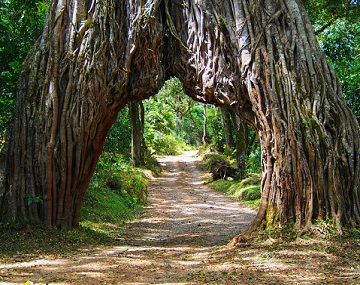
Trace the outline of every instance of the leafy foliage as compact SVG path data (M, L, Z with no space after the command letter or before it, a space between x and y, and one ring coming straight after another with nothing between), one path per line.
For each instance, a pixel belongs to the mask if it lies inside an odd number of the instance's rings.
M153 142L153 147L156 154L161 155L177 155L181 153L186 147L186 143L182 141L182 139L174 135L169 135L159 136L155 136Z
M156 96L148 100L144 101L144 105L146 113L145 138L148 144L155 137L155 133L157 132L163 135L169 135L177 132L177 121L181 119L179 112L178 106L183 104L177 104L176 101L181 102L186 97L183 91L181 83L174 78L167 81L163 87Z
M317 35L320 45L327 56L329 61L338 75L342 86L345 100L359 120L360 117L360 78L358 75L360 71L360 1L356 0L304 0L307 11Z
M49 1L47 0L0 0L0 64L1 68L0 77L0 136L4 136L12 115L15 102L15 96L18 78L22 63L34 43L39 36L42 30Z
M221 152L225 152L225 146L224 127L222 123L222 119L220 110L218 107L207 105L207 143L211 143L212 146L217 150Z
M262 169L261 166L261 152L260 143L257 137L256 137L253 144L250 147L249 153L247 157L246 158L246 171L249 173L260 173Z
M321 36L319 36L321 46L339 77L343 90L345 99L347 103L357 117L360 118L360 77L358 76L360 73L360 21L354 23L350 23L347 21L337 21L337 26L332 28L325 30Z
M104 152L100 157L92 180L90 184L90 189L98 189L99 191L104 188L108 188L117 194L128 200L129 204L145 204L147 200L147 181L143 173L127 164L122 156L112 153Z
M43 197L41 196L38 196L34 197L30 197L27 199L27 203L29 206L34 203L37 204L43 204Z
M147 202L148 191L147 190L147 180L142 172L133 168L127 163L121 155L107 152L104 152L100 158L95 172L90 183L89 189L86 191L81 210L81 225L92 229L106 232L110 230L106 227L111 224L116 225L120 225L129 220L133 219Z
M145 135L146 143L158 154L178 154L185 146L184 142L189 145L197 147L202 144L204 133L204 113L206 110L206 143L210 144L220 151L224 151L224 132L222 122L221 113L218 107L195 102L194 100L185 95L181 82L176 78L172 78L167 81L157 95L150 99L145 101L146 118Z
M128 113L128 107L126 107L119 112L118 117L116 121L111 128L105 142L104 148L104 152L107 152L120 154L127 159L131 158L130 157L131 145L131 125Z
M302 0L305 6L309 17L314 27L316 34L319 35L325 30L330 27L336 26L336 21L340 19L344 20L345 19L351 22L359 18L360 14L359 5L360 5L360 1L356 0Z
M169 108L170 115L175 123L171 132L175 133L179 137L183 139L187 143L196 146L201 142L204 121L203 104L198 103L196 102L185 94L181 82L176 78L172 78L168 80L155 98L156 100L160 100L167 103L170 109Z
M164 139L169 141L178 140L178 148L184 147L184 143L194 146L202 144L203 129L204 121L204 105L196 102L187 96L184 92L181 82L176 78L170 78L164 85L157 95L149 100L146 100L144 104L146 112L145 139L148 145L154 147L157 154L159 150L158 145L162 145L159 140ZM211 142L211 134L207 139ZM163 155L166 152L162 151ZM177 150L174 151L176 154Z

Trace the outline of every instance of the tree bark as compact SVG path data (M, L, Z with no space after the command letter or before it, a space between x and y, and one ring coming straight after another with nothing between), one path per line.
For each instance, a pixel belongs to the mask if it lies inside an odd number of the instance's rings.
M196 100L233 108L257 131L261 144L263 161L262 198L258 215L247 231L252 231L262 224L269 228L280 225L292 223L301 231L307 231L314 219L332 219L340 233L342 226L360 225L359 176L359 126L344 101L338 79L319 47L302 3L297 0L287 0L271 1L266 0L246 1L208 1L195 2L189 1L172 1L170 10L176 31L170 45L179 47L167 51L168 67L182 80L186 92Z
M231 149L235 149L235 143L233 135L234 131L235 132L233 123L232 122L230 111L226 108L225 107L221 107L222 121L223 121L224 131L225 140L227 148L231 150Z
M250 147L249 143L250 143L248 136L249 136L248 126L243 122L238 114L233 110L228 109L224 107L221 107L224 129L226 144L229 149L235 149L236 152L237 168L238 169L240 178L244 177L246 170L246 156ZM235 135L235 139L234 141L233 132Z
M207 111L206 106L204 103L203 110L203 126L202 139L202 143L205 148L206 145L207 128Z
M20 78L16 107L11 129L3 155L1 180L3 184L0 191L1 218L3 222L23 221L27 223L42 223L62 229L78 226L81 201L92 175L109 129L115 120L119 110L124 107L129 99L141 99L154 95L163 83L163 68L160 63L162 51L161 41L163 33L161 13L153 18L153 12L158 10L159 1L153 1L146 7L137 1L96 1L54 0L51 4L42 36L35 45L24 64ZM35 197L41 197L43 204L29 203Z
M3 221L25 220L29 222L41 221L50 226L61 228L77 227L81 200L95 167L108 131L118 112L129 100L140 100L155 94L162 84L165 76L177 76L183 83L186 92L196 100L232 108L257 131L261 143L263 162L262 197L258 214L248 232L263 224L267 227L292 223L300 230L306 231L314 219L333 219L340 233L343 226L360 226L359 171L359 126L343 100L339 81L319 48L315 36L300 0L223 0L210 0L196 1L184 0L112 1L96 0L89 1L57 0L52 2L43 34L23 66L13 124L3 155L0 197L1 217ZM30 197L42 197L44 204L28 203Z
M248 136L246 123L239 121L238 124L236 131L236 153L237 165L240 176L240 178L244 178L246 170L246 157L247 151L249 147L248 142Z
M146 149L144 138L144 123L145 125L144 116L144 109L142 101L129 101L129 109L131 125L131 141L132 139L131 150L132 162L133 166L138 167L145 164L144 157L145 159L145 147Z

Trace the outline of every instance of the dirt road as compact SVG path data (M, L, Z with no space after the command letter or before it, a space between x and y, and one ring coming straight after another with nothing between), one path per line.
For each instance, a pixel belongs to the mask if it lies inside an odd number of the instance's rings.
M203 180L203 175L196 166L195 152L191 151L179 156L158 157L158 161L162 164L164 176L156 179L150 184L150 206L147 210L147 218L132 223L124 229L122 236L128 244L135 246L162 246L171 247L184 245L205 247L226 245L234 236L244 230L254 217L254 211L244 208L238 203L204 185Z
M255 284L360 284L360 266L354 258L348 260L347 255L333 249L330 244L315 240L303 240L287 243L278 243L270 238L258 244L244 244L242 248L237 249L225 247L229 240L244 229L254 218L255 213L219 193L215 192L204 185L202 174L196 167L195 152L188 152L181 156L158 158L164 169L164 176L151 181L149 189L150 195L150 202L143 218L128 224L119 232L118 246L91 248L66 256L57 255L39 256L30 260L16 260L0 261L0 284L21 284L29 279L36 284L140 284L173 284L222 284L226 285Z

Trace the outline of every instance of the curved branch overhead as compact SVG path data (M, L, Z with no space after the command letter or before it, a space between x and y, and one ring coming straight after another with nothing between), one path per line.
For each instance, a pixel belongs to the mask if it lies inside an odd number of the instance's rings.
M81 2L74 0L52 1L43 34L26 60L21 76L15 113L11 131L5 150L2 171L4 186L0 189L2 220L25 220L31 222L40 222L60 228L74 227L78 225L81 200L88 185L108 132L119 111L129 100L141 100L156 94L167 76L177 76L182 82L188 95L195 100L231 108L256 129L261 142L263 166L262 198L259 212L249 231L263 224L268 227L292 223L305 232L311 225L313 219L333 219L339 231L344 226L360 225L359 174L359 125L343 101L339 81L320 50L310 23L300 0L222 0L140 0L120 1L90 0ZM44 206L27 205L24 195L45 197Z

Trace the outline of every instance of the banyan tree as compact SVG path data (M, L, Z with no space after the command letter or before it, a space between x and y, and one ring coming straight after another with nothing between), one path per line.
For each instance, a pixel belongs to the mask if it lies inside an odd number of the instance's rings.
M31 224L39 222L62 229L78 226L81 202L94 170L108 132L118 113L129 101L138 101L155 95L167 77L176 76L181 80L187 94L195 100L230 108L257 132L261 144L262 160L262 195L259 212L247 231L250 232L261 225L267 227L292 223L300 232L308 230L314 220L332 219L340 233L343 227L360 226L359 171L359 126L343 99L339 80L320 49L301 0L52 0L42 35L35 44L23 65L18 88L15 112L5 148L2 154L0 200L1 222L24 221ZM30 197L41 197L43 203L28 203Z

